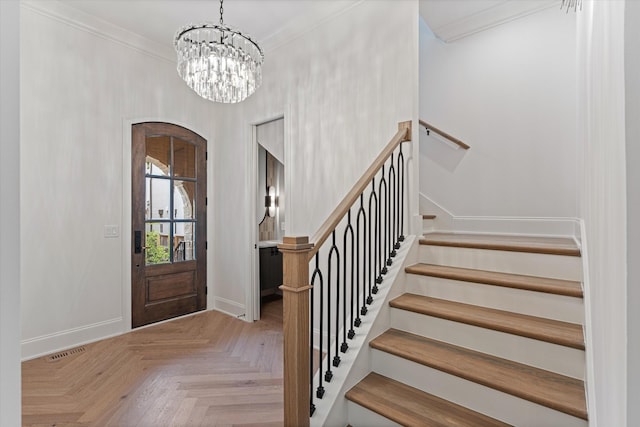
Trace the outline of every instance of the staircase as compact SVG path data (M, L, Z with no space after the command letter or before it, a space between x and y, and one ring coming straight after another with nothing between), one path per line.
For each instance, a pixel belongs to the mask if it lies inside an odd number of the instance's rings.
M435 222L437 216L433 214L423 214L422 217L423 232L426 233L432 232L434 230Z
M584 381L585 368L580 250L572 239L429 233L419 243L418 262L405 267L405 293L390 301L390 329L369 342L371 353L371 372L345 394L348 401L348 421L351 426L496 426L513 425L524 427L588 426Z

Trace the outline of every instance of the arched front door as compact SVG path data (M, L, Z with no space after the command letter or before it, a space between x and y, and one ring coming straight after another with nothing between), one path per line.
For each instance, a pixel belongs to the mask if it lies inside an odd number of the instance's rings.
M132 126L132 317L132 326L135 327L206 309L206 140L188 129L167 123L150 122L137 124Z

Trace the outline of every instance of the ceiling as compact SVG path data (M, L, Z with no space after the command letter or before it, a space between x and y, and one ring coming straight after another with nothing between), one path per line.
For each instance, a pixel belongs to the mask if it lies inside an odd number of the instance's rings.
M560 0L420 0L420 15L436 37L446 42L451 42L478 32L528 15L550 7L559 7Z
M209 21L219 23L220 4L218 0L59 0L60 4L104 21L150 40L156 44L168 46L173 51L173 39L177 30L186 25ZM224 2L224 24L248 34L267 50L273 48L308 29L317 25L324 20L353 6L361 0L228 0Z
M112 33L116 31L121 39L136 38L150 50L168 59L175 59L173 39L177 30L186 25L205 21L218 22L220 6L219 0L23 0L23 4L55 14L67 16L74 15L72 19ZM224 4L224 23L249 35L266 51L272 50L336 15L341 13L361 2L379 0L227 0ZM559 4L559 0L419 0L420 15L437 37L446 42L452 41L551 6Z

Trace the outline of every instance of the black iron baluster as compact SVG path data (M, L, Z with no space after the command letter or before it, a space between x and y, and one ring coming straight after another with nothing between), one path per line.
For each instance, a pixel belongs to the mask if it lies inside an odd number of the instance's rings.
M391 165L388 172L388 197L386 201L385 207L388 213L388 217L384 219L388 225L388 246L386 247L387 255L387 259L386 263L388 267L392 265L392 257L396 255L393 250L394 245L393 238L393 230L392 232L393 219L392 217L393 211L392 207L393 203L393 178L392 171L394 175L393 161L391 161Z
M377 275L376 280L376 284L381 284L383 280L382 273L382 269L384 266L382 255L382 241L383 239L382 234L381 205L382 199L381 188L382 181L378 186L378 191L376 213L376 256L376 273Z
M339 276L340 272L339 267L339 253L335 241L335 228L332 232L332 245L329 253L327 274L328 298L327 319L328 317L328 329L327 334L328 338L327 367L327 371L325 374L325 381L330 382L333 376L331 369L331 362L336 368L340 363L340 358L338 355L338 344L339 340L338 335L339 329L339 289L340 281ZM336 277L336 307L335 314L336 318L335 322L336 340L335 355L332 361L331 356L330 342L331 336L331 305L332 273L331 275L332 258L335 253L337 270Z
M332 233L332 250L336 249L335 250L336 260L336 307L335 312L336 316L335 321L335 330L336 334L335 343L335 355L333 361L333 366L336 367L340 366L341 359L339 355L339 344L340 309L340 253L336 245L335 228ZM345 349L343 352L347 350Z
M366 256L367 238L366 234L367 230L367 217L364 208L364 194L361 192L360 199L360 207L358 211L357 222L358 265L357 269L358 276L356 305L359 304L360 298L360 290L362 290L362 305L360 309L360 314L364 316L368 310L366 306L366 277L367 269ZM362 219L363 226L362 233L362 238L360 234L360 219ZM362 243L362 256L360 256L360 243ZM362 267L362 274L360 277L360 264Z
M404 158L402 150L402 142L399 147L398 164L398 171L400 179L401 184L400 191L400 213L399 217L400 219L399 232L399 236L398 238L399 242L403 242L405 240L404 231L404 166Z
M324 301L323 280L322 273L319 267L319 263L320 251L318 251L315 256L316 262L316 266L312 275L311 282L311 286L315 289L314 283L316 278L318 278L320 284L318 291L320 300L319 315L319 331L320 329L319 338L318 365L318 369L320 373L319 377L319 384L316 391L316 398L322 399L325 392L323 385L323 379L321 373L322 369L323 343L323 309ZM313 377L313 362L312 365L312 379ZM313 327L310 332L313 336ZM313 316L313 310L311 315ZM312 351L313 353L313 346Z
M327 261L327 331L327 358L326 356L327 364L326 363L327 368L324 378L327 383L331 381L333 374L331 370L331 298L331 252L333 249L331 247ZM321 320L321 327L320 331L321 337L320 339L322 343L322 336L324 335L324 331L322 328L323 324ZM319 368L320 376L322 373L322 366L320 363ZM322 346L320 350L322 353ZM322 298L321 300L321 306L322 304Z
M371 304L373 301L372 293L377 294L378 290L376 282L376 267L375 246L377 243L376 227L377 219L377 195L375 191L375 175L372 180L372 188L369 197L369 229L368 233L369 237L368 253L369 257L369 280L367 304ZM376 222L373 221L373 214L376 213ZM372 202L374 203L372 212ZM371 235L373 230L373 236Z
M344 354L348 348L348 345L344 336L346 329L347 322L346 321L347 317L346 313L347 287L347 237L349 233L351 237L351 270L350 268L351 284L350 325L350 329L348 333L348 338L352 340L355 335L354 327L353 304L353 292L354 270L353 266L354 242L354 233L351 221L351 212L349 208L347 215L347 226L344 231L343 244L344 251L343 258L343 293L345 302L343 305L343 342L341 350Z
M310 391L309 395L310 397L310 416L312 416L316 409L314 402L313 384L314 374L313 364L314 356L314 338L313 334L314 328L314 300L315 288L312 286L309 293L310 295L310 333L309 338L310 344L309 367L309 371L310 379L309 383ZM316 254L316 263L318 258L318 254ZM313 285L313 279L312 277L311 285ZM314 274L315 277L315 271Z
M357 212L356 221L355 250L355 257L354 255L355 263L355 302L352 294L352 304L355 308L356 317L353 324L358 328L362 322L358 308L360 296L360 263L361 259L360 257L361 235L360 228L362 215L363 211L362 206L362 193L360 196L361 205ZM352 283L352 293L354 288Z
M399 247L396 240L397 236L396 219L397 221L397 211L396 209L397 205L396 201L397 197L397 188L396 173L394 163L394 154L392 151L389 172L389 178L390 198L389 198L391 222L390 227L390 259L397 255L396 249Z
M385 252L388 246L387 243L387 237L388 199L387 182L385 176L385 166L383 163L382 170L382 177L379 186L379 212L381 220L381 229L378 231L382 231L381 236L380 264L382 267L380 273L385 276L388 272L387 268L386 261L387 254ZM382 281L382 275L378 279L380 284ZM384 203L383 200L383 188L384 190ZM384 207L384 220L383 217L383 205ZM383 222L385 226L382 226Z

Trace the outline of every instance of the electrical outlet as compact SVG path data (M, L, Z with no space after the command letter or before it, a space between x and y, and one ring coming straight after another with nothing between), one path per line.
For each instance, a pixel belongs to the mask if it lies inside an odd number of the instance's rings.
M283 220L280 225L281 231L285 231L285 223Z

